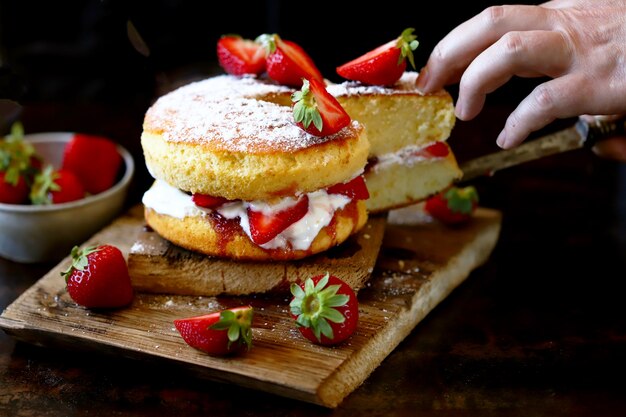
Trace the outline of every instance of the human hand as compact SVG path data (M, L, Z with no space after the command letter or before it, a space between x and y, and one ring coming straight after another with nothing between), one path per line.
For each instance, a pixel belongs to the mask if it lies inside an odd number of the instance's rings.
M537 77L548 76L549 80L537 86L517 107L508 118L497 140L499 146L509 148L519 145L532 132L538 130L558 118L567 118L585 114L626 114L626 0L554 0L538 6L512 5L490 7L453 30L437 44L417 81L417 87L425 93L434 92L448 84L459 82L459 92L455 112L459 120L471 120L482 110L487 94L494 91L514 77ZM593 149L602 155L613 152L626 158L626 137L622 140L606 140Z

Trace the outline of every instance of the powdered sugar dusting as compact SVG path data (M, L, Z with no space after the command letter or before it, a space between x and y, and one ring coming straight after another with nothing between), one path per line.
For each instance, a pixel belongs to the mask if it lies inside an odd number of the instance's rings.
M160 132L164 140L171 142L207 143L214 149L241 152L260 153L278 150L288 152L295 151L332 140L354 135L355 125L330 136L318 137L308 134L294 123L291 107L260 100L273 94L287 94L291 92L289 88L265 82L254 77L236 77L228 74L189 84L163 96L147 111L143 129Z
M418 73L413 71L405 71L399 80L392 86L387 87L383 86L375 86L363 84L355 81L348 81L338 84L332 84L327 86L327 91L331 94L336 97L354 95L369 95L376 94L380 95L405 94L418 94L423 95L416 89L416 82Z

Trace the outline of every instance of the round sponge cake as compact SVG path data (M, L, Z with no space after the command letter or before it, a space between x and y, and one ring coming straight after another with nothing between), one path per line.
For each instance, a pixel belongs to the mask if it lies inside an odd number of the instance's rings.
M362 125L355 121L335 134L323 137L312 136L295 124L289 103L292 90L251 77L224 75L189 84L159 98L146 113L141 141L147 168L157 182L144 196L145 217L149 226L166 239L182 247L204 254L241 260L289 260L298 259L324 251L340 243L362 228L367 220L367 209L363 200L331 191L331 186L351 181L363 173L369 152L369 145ZM286 216L294 196L297 201L306 201L305 214L269 242L253 237L258 227L269 227L266 220L257 221L258 216L280 218ZM229 200L216 206L198 207L190 194L202 194ZM234 205L239 210L232 214Z
M188 85L159 98L146 113L141 140L146 164L152 176L185 191L242 200L265 200L280 196L310 192L342 182L353 177L364 168L369 151L369 145L361 125L355 121L334 135L319 137L308 134L294 123L291 107L275 103L284 101L288 90L282 91L280 87L231 76L220 76Z

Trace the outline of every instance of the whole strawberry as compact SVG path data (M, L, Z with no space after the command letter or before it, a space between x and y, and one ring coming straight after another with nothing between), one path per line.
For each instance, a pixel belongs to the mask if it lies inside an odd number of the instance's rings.
M425 200L424 210L434 218L445 224L452 225L458 225L468 222L471 218L478 204L479 198L475 187L469 186L462 188L452 186Z
M120 250L114 246L105 244L95 247L89 247L82 249L76 246L71 250L72 264L66 271L60 274L65 277L67 291L71 298L78 304L88 308L114 308L129 305L133 298L133 291L127 265L124 257Z
M11 133L4 138L0 140L0 203L17 204L24 204L28 203L29 190L34 176L41 168L41 161L33 146L23 140L24 132L21 123L17 122L12 125Z
M252 333L251 329L253 314L253 309L250 305L223 310L206 315L174 320L174 324L185 342L192 347L212 355L223 355L240 351L244 347L248 349L252 346Z
M398 81L406 69L406 60L408 59L414 69L415 67L413 52L417 47L419 43L416 39L413 28L406 28L399 37L380 46L355 59L340 66L336 70L339 75L349 80L359 81L365 84L386 86L391 85Z
M358 321L358 302L353 289L340 278L327 274L306 279L303 283L290 285L293 296L290 306L292 316L295 320L301 334L309 340L315 343L325 345L334 345L344 341L353 334L356 329Z
M86 192L92 194L96 194L106 190L114 185L120 167L122 163L122 158L120 154L117 150L117 145L112 141L105 137L82 134L73 134L72 139L68 142L65 148L62 168L72 172L80 179Z
M255 40L265 47L266 55L266 70L269 77L275 81L281 84L298 88L302 86L302 79L315 79L324 83L323 77L313 60L300 45L288 40L283 40L278 34L262 34Z
M71 171L63 169L57 171L51 166L47 166L43 171L36 176L30 192L30 199L32 203L36 205L57 204L78 200L85 197L85 190L82 183L76 175Z

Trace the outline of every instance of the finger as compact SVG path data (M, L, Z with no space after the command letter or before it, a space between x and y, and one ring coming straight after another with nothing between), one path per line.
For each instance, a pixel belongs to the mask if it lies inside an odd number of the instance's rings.
M572 53L561 32L547 31L525 31L523 32L509 32L478 56L469 66L461 78L459 93L456 108L456 114L459 119L466 120L474 118L481 110L484 104L486 95L494 91L515 76L528 77L549 76L554 78L562 74L570 65Z
M542 7L525 5L506 5L502 6L492 6L455 28L436 45L426 65L417 81L417 88L426 93L436 91L451 83L458 81L462 73L474 58L505 34L511 31L538 30L550 30L551 26L549 18L550 10Z
M616 137L612 138L603 140L592 147L593 152L600 157L612 159L619 161L626 162L626 137Z
M498 146L507 149L518 145L534 131L538 130L558 118L574 117L584 113L588 105L587 99L594 94L586 86L590 84L584 81L582 75L574 74L570 74L548 81L536 87L518 106L508 118L504 128L497 140Z

